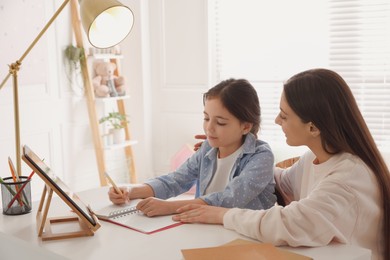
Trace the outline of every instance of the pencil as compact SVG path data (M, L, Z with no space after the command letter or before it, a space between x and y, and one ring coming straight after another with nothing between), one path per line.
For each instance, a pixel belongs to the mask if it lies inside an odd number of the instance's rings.
M15 182L19 181L19 177L16 173L15 168L12 161L10 157L8 157L8 162L10 169L12 177L14 181Z
M111 184L115 190L118 194L123 195L122 191L121 191L115 183L108 174L107 172L104 172L105 176Z
M30 175L28 177L26 181L19 190L13 198L8 205L8 208L10 208L15 201L17 199L21 199L19 198L20 194L23 190L27 184L31 179L35 172L33 170ZM27 206L29 206L28 203L27 204L26 202Z
M16 173L15 168L12 161L10 157L8 157L8 162L10 169L12 177L14 182L18 182L20 181L19 177ZM18 199L20 206L23 206L23 203L21 199L19 197ZM19 191L19 187L17 184L15 187L17 192Z

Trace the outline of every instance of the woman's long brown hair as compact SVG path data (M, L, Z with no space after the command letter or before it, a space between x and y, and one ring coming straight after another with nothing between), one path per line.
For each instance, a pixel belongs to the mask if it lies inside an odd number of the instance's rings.
M383 246L384 252L383 259L390 259L390 174L382 156L376 145L374 140L359 109L355 99L349 87L342 77L333 71L325 69L313 69L298 74L289 79L284 86L284 94L288 103L295 113L301 118L304 123L311 122L321 131L322 145L325 151L332 153L347 152L357 156L372 170L376 177L382 200L383 216Z

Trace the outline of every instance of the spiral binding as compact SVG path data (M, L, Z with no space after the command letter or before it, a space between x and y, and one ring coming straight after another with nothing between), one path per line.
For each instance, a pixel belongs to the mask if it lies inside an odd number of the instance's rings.
M121 217L132 214L136 214L140 212L141 211L137 210L135 206L133 207L131 207L123 209L113 211L109 213L109 217L112 218L116 218Z

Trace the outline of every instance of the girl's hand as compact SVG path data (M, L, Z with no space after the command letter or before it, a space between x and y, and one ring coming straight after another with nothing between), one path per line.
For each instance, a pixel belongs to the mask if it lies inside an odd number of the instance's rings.
M149 217L157 216L162 215L169 215L175 213L174 202L170 201L163 200L152 197L151 197L144 199L137 204L136 208L142 212Z
M199 142L194 145L194 151L200 150L199 149L201 146L203 142L203 141ZM207 139L206 135L195 135L195 139L205 140Z
M218 224L223 224L223 218L225 214L229 209L229 208L218 207L205 205L191 204L182 207L177 210L177 214L172 217L173 220L188 223L197 223Z
M110 201L118 205L126 203L129 201L129 189L126 187L122 187L118 188L122 191L122 195L118 194L113 187L110 187L108 194Z

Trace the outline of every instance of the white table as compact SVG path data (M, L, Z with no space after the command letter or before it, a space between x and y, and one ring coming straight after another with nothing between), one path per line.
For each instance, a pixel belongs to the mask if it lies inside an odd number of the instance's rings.
M92 237L86 237L42 242L37 236L36 221L35 217L38 201L33 206L33 211L29 214L17 216L9 216L0 214L0 254L6 250L8 255L0 255L0 259L22 259L23 253L29 259L60 259L64 256L69 259L140 259L144 260L159 259L179 260L183 259L181 249L219 246L238 238L250 240L249 239L219 225L185 224L163 231L149 235L144 234L106 222L100 221L101 226ZM297 248L283 247L290 251L311 257L317 260L371 260L371 254L369 250L349 245L333 244L325 247L311 248ZM104 205L108 202L107 187L105 187L78 193L79 197L85 202L90 204L93 209ZM66 216L71 214L68 206L57 197L53 197L48 217ZM61 224L57 230L75 228L69 224Z

